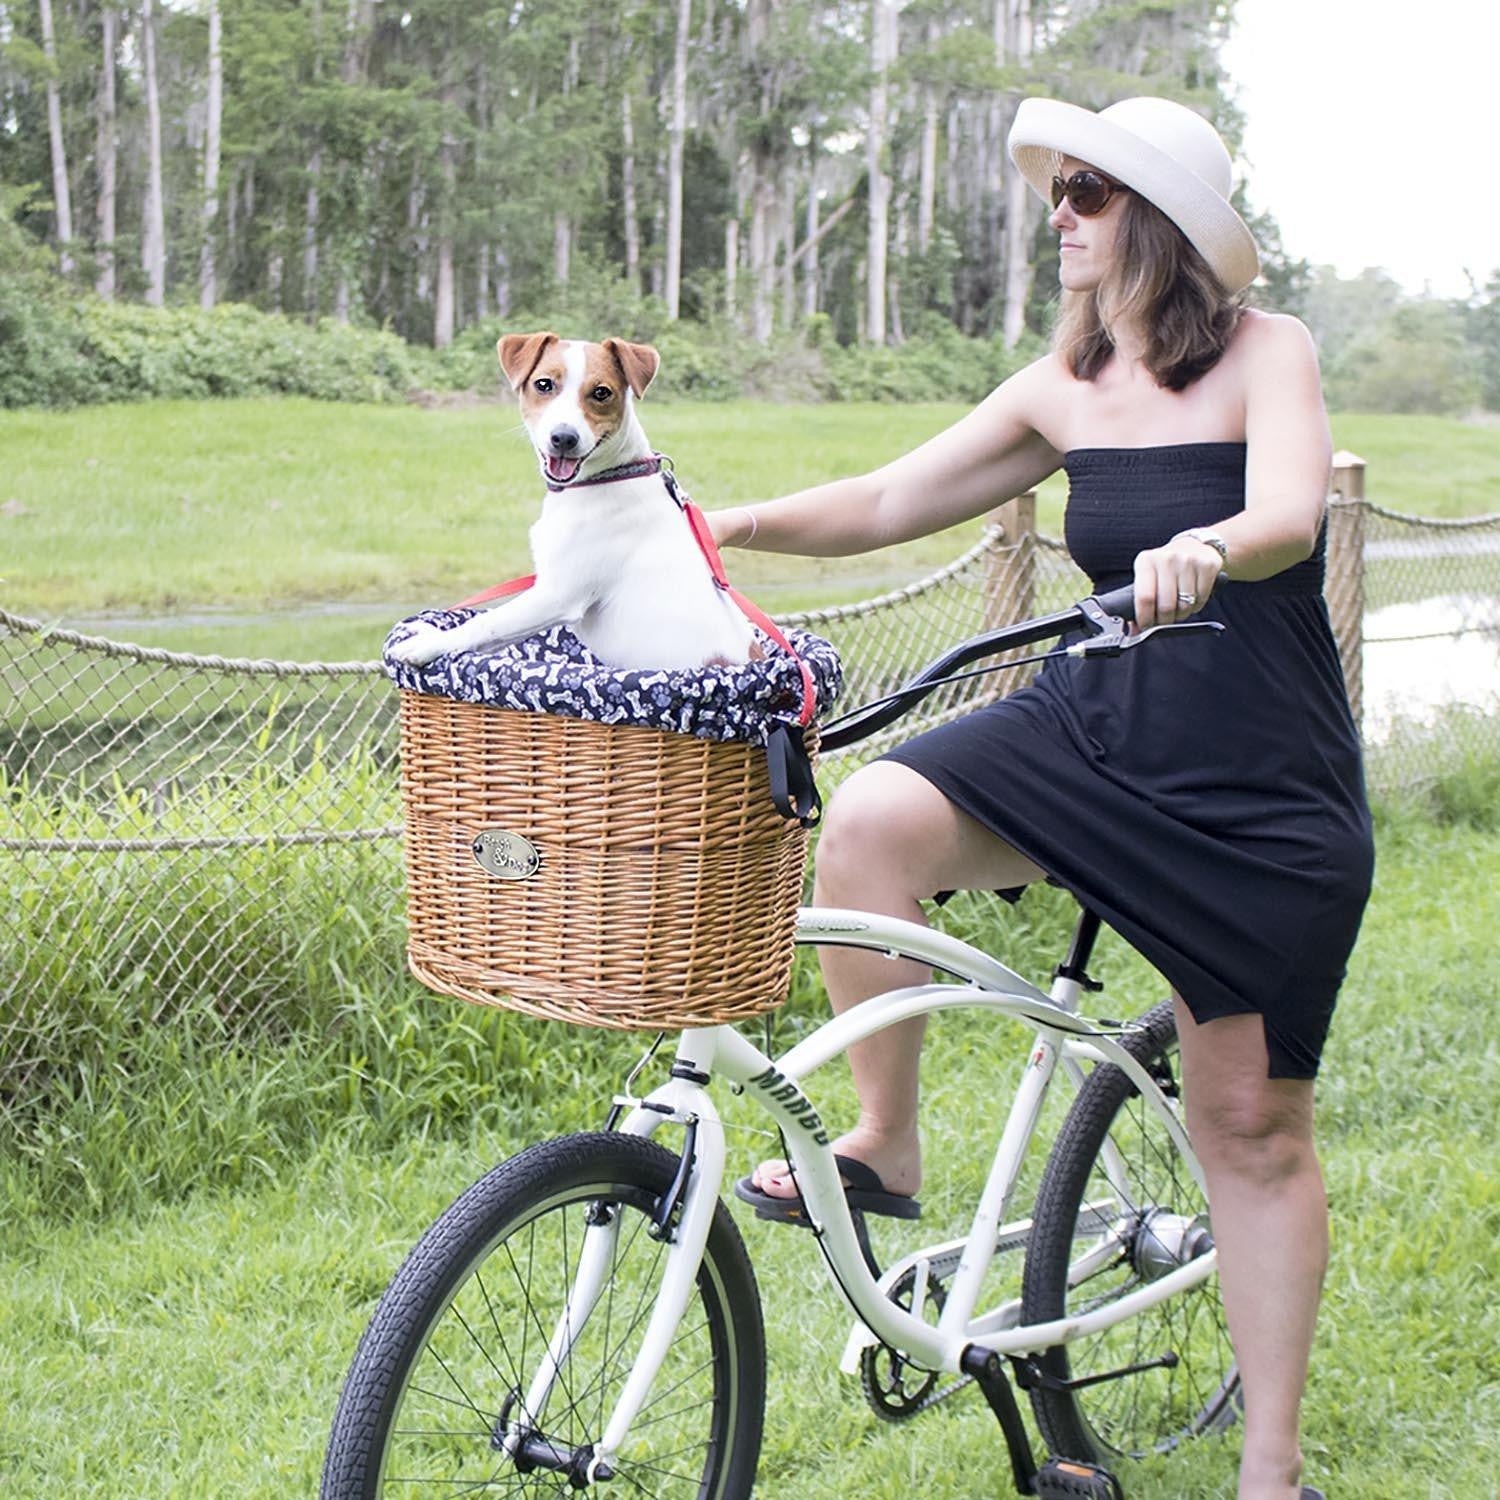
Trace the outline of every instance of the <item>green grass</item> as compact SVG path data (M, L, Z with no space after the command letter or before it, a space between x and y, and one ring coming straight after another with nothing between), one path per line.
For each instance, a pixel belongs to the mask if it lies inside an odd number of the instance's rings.
M165 1029L152 1046L105 1054L74 1081L87 1100L59 1106L26 1153L12 1144L0 1158L0 1491L22 1495L279 1497L312 1493L338 1384L374 1299L421 1228L490 1163L539 1136L597 1125L635 1047L631 1038L591 1034L433 999L404 979L364 989L344 978L335 1017L240 1049ZM1376 891L1327 1053L1318 1120L1334 1217L1334 1251L1307 1409L1308 1476L1343 1496L1487 1494L1500 1335L1493 1303L1500 1188L1493 1164L1493 1104L1500 1078L1484 1018L1500 981L1492 933L1500 919L1500 845L1464 813L1433 823L1403 805L1382 816ZM878 1423L834 1369L847 1324L809 1238L741 1216L766 1306L771 1352L770 1408L758 1492L768 1497L925 1496L946 1500L1008 1493L1002 1444L975 1392L900 1429ZM980 1126L994 1128L1024 1034L957 1015L937 1022L925 1057L928 1232L946 1233L984 1173ZM1125 1471L1131 1500L1221 1497L1232 1488L1237 1436ZM971 918L1025 972L1042 968L1066 936L1067 902L1045 889L997 919ZM1117 941L1106 938L1095 967L1117 999L1142 1008L1158 997L1160 983ZM772 1149L747 1101L723 1097L735 1171ZM808 971L776 1030L783 1046L813 1023L819 1010ZM853 1096L837 1069L815 1089L832 1120L848 1118Z
M535 469L512 406L448 409L338 405L290 399L155 403L65 412L0 412L0 605L23 614L90 621L104 634L201 652L329 660L372 660L390 620L423 604L449 601L528 569L524 534L540 501ZM683 481L706 509L760 499L876 466L930 437L963 414L960 405L831 404L807 407L738 402L721 404L648 403L645 415L653 442L676 458ZM1337 415L1334 442L1367 458L1369 498L1399 510L1448 516L1500 510L1500 428L1426 417ZM736 552L730 560L737 584L773 611L867 597L944 563L979 535L978 522L909 545L851 559L815 560ZM1058 535L1065 482L1056 476L1041 488L1040 525Z

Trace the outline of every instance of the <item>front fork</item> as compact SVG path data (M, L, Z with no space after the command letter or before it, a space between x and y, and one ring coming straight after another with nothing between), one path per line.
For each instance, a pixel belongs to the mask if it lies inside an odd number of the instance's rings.
M588 1455L558 1455L547 1467L570 1467L586 1484L610 1477L618 1451L641 1409L692 1296L722 1184L726 1155L723 1124L705 1088L695 1078L680 1076L676 1076L653 1092L649 1102L624 1101L631 1106L616 1127L623 1134L647 1137L669 1122L685 1126L685 1139L679 1169L648 1233L666 1243L661 1282L653 1309L627 1377L603 1431ZM600 1203L591 1214L570 1296L521 1404L510 1412L500 1446L517 1461L531 1461L539 1450L531 1435L543 1431L546 1406L572 1348L603 1292L612 1269L619 1232L619 1216Z

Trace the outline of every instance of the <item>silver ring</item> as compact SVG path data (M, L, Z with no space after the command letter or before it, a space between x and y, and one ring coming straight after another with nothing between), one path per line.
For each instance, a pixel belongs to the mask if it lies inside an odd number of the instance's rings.
M1194 593L1183 592L1179 591L1177 595L1178 604L1185 606L1189 606L1197 603L1197 595Z

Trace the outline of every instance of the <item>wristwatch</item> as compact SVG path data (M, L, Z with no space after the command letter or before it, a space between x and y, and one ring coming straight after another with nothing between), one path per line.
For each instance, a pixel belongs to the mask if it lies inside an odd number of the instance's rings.
M1189 537L1206 544L1218 553L1221 560L1221 573L1227 577L1227 544L1219 534L1209 528L1189 528L1178 534Z

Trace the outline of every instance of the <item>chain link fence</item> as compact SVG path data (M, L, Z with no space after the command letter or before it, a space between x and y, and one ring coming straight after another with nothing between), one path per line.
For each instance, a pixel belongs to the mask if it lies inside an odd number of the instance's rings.
M53 1069L77 1063L80 1033L97 1024L148 1026L190 1015L228 1040L297 1023L315 993L386 983L404 967L394 692L376 663L304 664L226 659L150 649L57 629L0 610L0 846L7 878L0 916L0 1109L36 1094ZM1354 699L1362 701L1373 783L1384 788L1432 775L1454 751L1500 755L1500 516L1448 523L1405 517L1351 498L1331 510L1329 594ZM954 641L1031 613L1066 607L1087 590L1061 544L1034 531L1034 501L1027 496L1002 508L978 545L935 574L865 603L785 617L835 641L846 663L845 707L882 696ZM1028 669L972 679L934 693L889 736L904 736L967 710L1026 679ZM890 743L877 738L851 752L864 760ZM836 780L851 762L836 756L825 770Z

